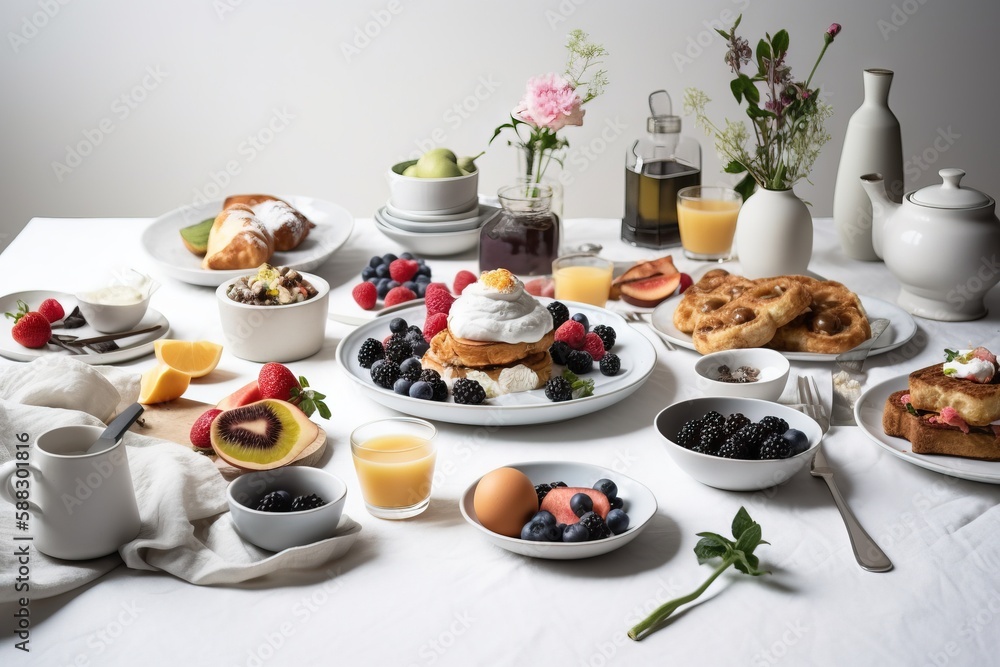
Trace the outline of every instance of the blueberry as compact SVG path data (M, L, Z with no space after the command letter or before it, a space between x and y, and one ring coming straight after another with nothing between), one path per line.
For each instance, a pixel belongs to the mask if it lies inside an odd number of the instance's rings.
M583 325L585 331L589 331L589 320L585 314L581 313L573 314L571 319L576 321Z
M376 286L377 288L377 294L378 298L385 298L389 291L389 286L390 281L386 278L381 278Z
M417 283L413 281L407 281L403 283L402 282L402 286L410 290L415 293L418 291Z
M417 381L412 384L409 390L409 396L413 398L424 400L432 400L434 395L433 388L430 383L422 381Z
M416 275L421 276L421 275L430 278L432 274L430 267L423 263L423 260L418 260L420 264Z
M808 449L809 445L808 437L801 431L796 429L788 429L782 436L789 444L791 457Z
M536 513L529 522L540 522L553 525L557 525L556 518L550 512L542 510Z
M400 260L401 259L406 259L410 260L414 259L414 256L409 252L404 252L399 255Z
M582 542L589 541L590 537L589 531L586 527L579 523L566 525L562 533L562 542Z
M393 386L393 391L398 394L404 395L408 395L410 389L413 383L412 379L405 377L400 377L395 382Z
M399 258L396 255L391 253L386 253L381 258L383 263L387 265Z
M619 497L609 499L610 509L623 509L624 505L623 499Z
M582 516L588 512L593 511L593 501L590 496L585 493L577 493L571 497L569 504L571 509L578 517Z
M417 273L414 279L416 283L425 285L430 283L431 279L429 273L425 274Z
M412 354L419 358L423 356L429 349L429 344L421 335L420 338L409 341L411 345Z
M407 331L408 325L406 321L402 318L396 317L398 318L394 318L390 321L389 328L390 332L397 334L401 334Z
M404 360L400 365L400 372L402 377L409 378L414 381L418 378L422 369L419 359L415 357L411 357ZM406 389L409 390L409 385Z
M375 267L376 276L380 278L388 278L390 274L389 272L389 268L387 264L380 264Z
M417 298L425 298L426 294L427 283L416 282L416 290L413 290Z
M426 259L422 258L414 258L418 263L419 266L425 266L426 264Z
M376 268L384 262L380 256L372 256L369 261L369 267Z
M374 267L369 266L365 266L361 273L362 280L368 280L376 275L376 271Z
M376 276L374 276L368 279L367 278L367 282L374 284L377 288L378 283L381 279Z
M609 499L617 497L618 490L616 484L612 481L603 477L594 484L593 488L605 494Z
M555 523L547 523L543 521L538 521L532 520L523 527L521 533L521 539L533 541L559 541L561 537Z
M389 279L388 284L388 289L393 289L400 286L400 283L394 280Z
M613 534L617 535L626 531L629 524L629 516L621 509L612 509L608 514L606 518L607 525Z

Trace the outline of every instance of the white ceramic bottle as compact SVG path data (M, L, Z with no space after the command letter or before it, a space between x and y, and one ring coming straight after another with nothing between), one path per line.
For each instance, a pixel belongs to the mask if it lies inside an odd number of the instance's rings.
M903 194L902 142L899 122L888 106L888 96L894 72L884 69L865 69L864 74L864 101L849 121L836 180L833 215L841 246L847 256L857 260L874 261L880 259L873 249L872 234L872 203L860 183L860 175L877 172L882 174L890 198L897 203L901 202Z

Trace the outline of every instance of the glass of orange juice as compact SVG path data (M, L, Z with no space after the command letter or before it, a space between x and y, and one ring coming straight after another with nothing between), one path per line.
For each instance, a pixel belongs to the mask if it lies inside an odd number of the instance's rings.
M715 186L691 186L678 191L677 214L681 243L685 257L695 260L714 261L726 261L733 257L732 248L738 215L742 202L742 196L733 189Z
M352 454L366 508L374 517L389 519L405 519L422 513L429 504L436 457L436 450L433 440L436 433L435 427L427 421L400 417L371 422L355 428L350 437Z
M555 299L576 301L603 307L607 302L612 282L614 267L613 262L593 254L584 253L562 256L553 261L553 277L555 285Z

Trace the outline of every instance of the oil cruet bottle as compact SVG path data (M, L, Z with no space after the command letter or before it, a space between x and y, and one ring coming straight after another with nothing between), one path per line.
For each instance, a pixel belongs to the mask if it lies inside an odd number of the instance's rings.
M625 185L625 214L622 222L621 239L632 245L653 248L663 248L680 245L676 205L678 192L685 187L701 185L701 148L697 141L681 134L681 118L672 114L671 98L665 90L657 90L649 95L650 116L647 120L646 137L636 140L626 154Z

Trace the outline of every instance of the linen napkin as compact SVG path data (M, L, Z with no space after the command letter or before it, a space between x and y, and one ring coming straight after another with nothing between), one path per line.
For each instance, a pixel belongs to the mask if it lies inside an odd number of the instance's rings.
M273 553L243 542L233 527L226 498L227 482L208 458L171 442L129 432L124 437L141 519L140 535L113 555L85 561L65 561L31 551L31 597L48 598L84 585L122 564L134 569L163 571L197 585L235 584L290 569L315 568L346 553L357 537L361 525L344 516L335 536L321 542ZM68 357L35 361L5 370L0 392L0 464L13 458L18 433L28 433L32 439L42 432L62 425L102 423L94 414L112 416L120 403L131 404L138 392L138 377L119 370L89 366ZM12 545L15 532L12 506L0 499L0 540ZM0 550L0 571L15 572L18 564L12 550ZM12 586L0 587L0 602L9 602L21 595ZM41 404L50 393L57 408L17 402L25 396ZM20 382L8 379L7 370L21 378Z

